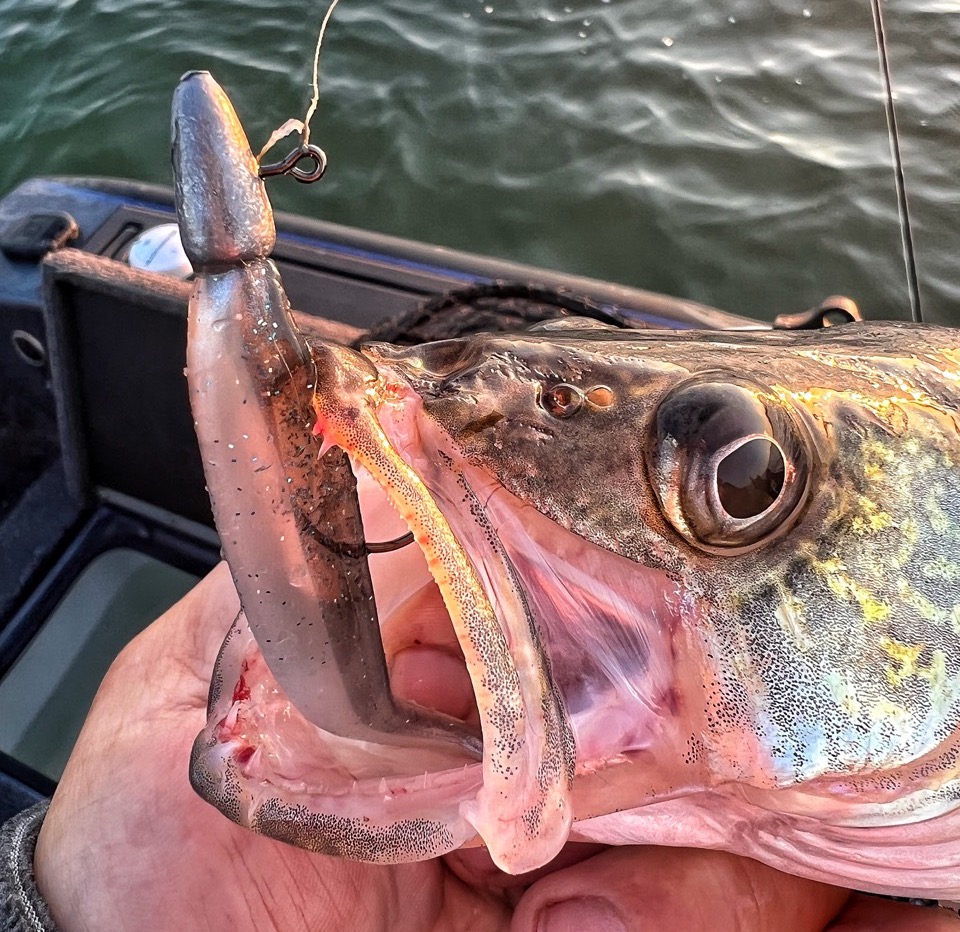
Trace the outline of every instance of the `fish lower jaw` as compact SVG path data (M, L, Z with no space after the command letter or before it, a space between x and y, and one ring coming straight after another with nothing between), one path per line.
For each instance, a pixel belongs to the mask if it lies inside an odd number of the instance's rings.
M484 783L482 765L432 751L395 748L344 738L320 730L295 708L275 681L241 613L229 636L218 666L219 694L211 708L207 725L195 743L191 763L191 782L201 795L242 826L316 852L382 863L400 863L440 855L461 847L485 843L501 826L486 827L486 835L477 830L483 823L484 809L497 813L496 800L483 799ZM635 805L640 752L632 752L610 760L578 764L576 793L570 807L587 817ZM532 837L527 856L545 864L554 854L538 850ZM629 771L631 780L616 779Z
M416 752L338 737L322 731L305 719L287 699L273 677L241 615L221 657L219 670L224 688L212 707L208 723L195 744L191 778L201 794L219 804L228 793L233 797L231 817L246 826L262 832L270 813L284 841L294 832L299 846L337 854L355 832L410 832L413 825L434 824L435 844L457 846L472 837L473 829L457 816L460 805L476 796L481 782L480 766L429 748ZM400 853L394 849L390 858L376 856L373 860L395 860ZM286 823L276 821L279 813L287 813Z

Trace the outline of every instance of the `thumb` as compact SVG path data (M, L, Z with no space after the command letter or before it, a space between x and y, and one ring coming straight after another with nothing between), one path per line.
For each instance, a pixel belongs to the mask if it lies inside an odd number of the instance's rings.
M523 895L515 912L511 932L608 932L645 929L660 932L687 932L691 929L736 930L740 932L766 932L772 928L792 932L821 932L841 909L850 894L847 890L784 874L756 861L723 852L680 848L626 847L610 849L588 860L552 874L532 885Z

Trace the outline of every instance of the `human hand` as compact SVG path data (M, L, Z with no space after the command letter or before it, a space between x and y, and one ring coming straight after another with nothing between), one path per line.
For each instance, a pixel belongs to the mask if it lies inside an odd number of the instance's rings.
M478 930L510 928L515 932L618 929L688 930L713 929L855 932L937 932L960 927L950 914L878 899L783 874L755 861L719 852L670 848L569 845L555 862L529 876L513 877L499 873L482 849L463 850L433 861L388 867L361 864L306 852L244 830L199 799L188 784L187 769L192 742L204 723L209 678L220 643L239 606L228 571L223 564L122 652L104 679L44 823L34 856L37 883L63 930L324 930Z

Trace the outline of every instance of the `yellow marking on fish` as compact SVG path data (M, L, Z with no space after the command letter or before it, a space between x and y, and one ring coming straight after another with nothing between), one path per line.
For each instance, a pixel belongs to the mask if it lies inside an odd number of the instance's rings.
M847 602L855 602L860 606L865 622L869 624L878 624L888 620L891 615L891 608L888 603L875 597L869 590L862 586L851 577L842 562L834 557L823 561L814 561L814 569L824 577L827 584L837 598Z
M938 371L941 376L955 382L960 381L960 353L950 348L941 348L940 353L944 359L951 363L953 367L938 367Z
M889 422L895 417L903 421L905 416L902 409L904 404L910 403L910 399L894 397L890 398L877 398L852 390L839 391L827 388L814 388L801 391L791 390L783 386L772 386L773 393L781 397L791 398L814 408L825 406L837 401L853 403L871 410L879 419ZM875 442L877 450L883 450L883 445ZM801 353L800 355L817 355Z
M887 603L873 597L863 589L858 586L857 599L863 612L865 621L870 624L877 624L889 620L891 613L891 608Z
M868 396L856 391L850 391L843 393L858 404L873 411L882 417L896 409L917 405L940 412L945 412L944 405L931 395L900 374L894 371L891 366L885 373L887 382L895 387L900 394L881 398ZM816 349L798 351L798 355L808 358L820 364L828 367L862 374L862 364L857 357L834 356ZM900 369L905 372L917 371L916 359L903 358L895 361Z
M880 645L894 663L887 666L885 671L887 679L891 686L898 687L909 677L918 674L917 661L925 646L921 644L909 645L892 638L885 636L880 639Z
M911 403L910 399L896 397L875 399L858 393L853 393L858 404L871 411L881 420L893 428L899 433L905 428L908 418L905 408Z
M885 530L891 527L894 523L891 515L880 509L874 501L860 494L857 499L860 512L851 519L851 529L860 536Z
M874 439L865 439L861 446L861 452L866 459L877 465L883 464L888 466L894 464L897 458L894 452L889 445Z

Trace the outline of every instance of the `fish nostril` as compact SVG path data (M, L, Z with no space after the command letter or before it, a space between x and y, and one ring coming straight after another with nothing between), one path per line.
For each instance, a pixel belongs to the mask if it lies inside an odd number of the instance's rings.
M584 400L584 394L575 386L564 383L560 383L544 391L540 396L540 404L551 416L558 418L566 418L575 415L582 407Z
M612 389L606 386L600 385L589 389L586 393L586 400L595 407L600 408L605 408L614 405L616 397Z

